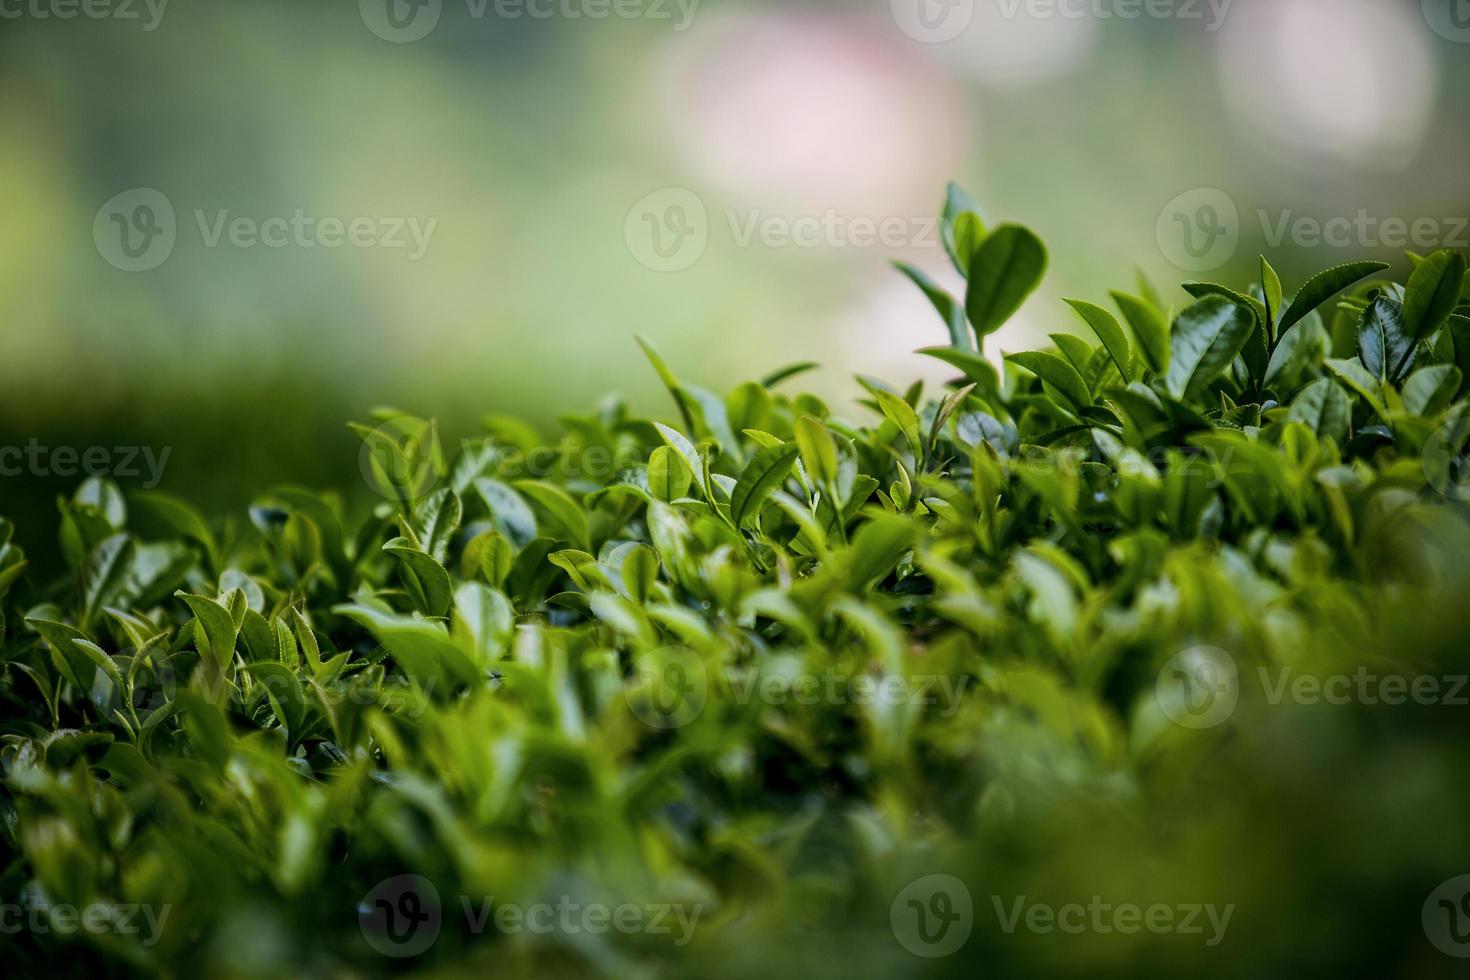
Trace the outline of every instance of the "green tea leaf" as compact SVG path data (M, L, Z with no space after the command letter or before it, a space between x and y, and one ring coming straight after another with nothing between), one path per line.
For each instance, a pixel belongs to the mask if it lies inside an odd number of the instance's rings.
M1339 292L1366 277L1389 267L1387 263L1373 261L1349 263L1331 268L1309 279L1278 318L1275 341L1280 342L1290 328Z
M450 601L452 585L447 571L434 557L414 547L409 539L399 537L384 544L382 550L398 559L400 580L419 612L431 617L443 617L447 613Z
M1104 309L1088 302L1077 300L1065 300L1069 305L1084 319L1096 334L1117 368L1125 383L1134 380L1132 373L1132 354L1130 345L1122 328L1114 317Z
M965 309L960 301L945 290L920 269L908 263L894 262L894 266L914 283L926 296L944 321L950 337L951 347L960 350L973 350L974 346L967 323Z
M1460 386L1462 379L1459 369L1453 365L1445 364L1422 368L1408 377L1404 384L1402 393L1405 410L1414 415L1435 417L1447 408Z
M1268 345L1273 350L1278 340L1278 322L1283 312L1282 284L1278 275L1265 257L1260 256L1262 297L1266 308L1265 326Z
M655 498L668 502L687 496L693 480L693 474L673 449L668 446L660 446L654 450L649 459L647 477L649 491Z
M447 555L450 540L458 529L462 518L462 505L458 496L450 489L444 488L421 499L414 506L411 527L422 550L441 563Z
M1359 356L1364 367L1379 380L1397 382L1412 365L1415 358L1415 339L1405 326L1403 306L1386 296L1379 296L1364 312L1359 324L1358 340Z
M1142 357L1149 370L1158 375L1164 374L1170 366L1170 332L1168 322L1163 312L1151 302L1125 293L1115 291L1110 294L1122 312L1132 331Z
M515 613L509 599L498 590L473 581L462 583L455 589L453 603L452 635L481 667L499 659L509 650L515 627Z
M917 353L943 361L962 372L968 381L974 382L984 397L990 398L997 397L999 390L999 375L995 367L988 359L976 353L949 348L922 348Z
M1466 261L1463 255L1451 249L1441 249L1427 256L1414 271L1407 285L1403 306L1403 323L1405 332L1416 341L1429 337L1442 327L1459 303L1466 276Z
M1347 393L1330 378L1321 378L1304 387L1292 401L1289 413L1290 420L1302 422L1323 438L1329 438L1341 445L1345 443L1351 417L1351 404Z
M1046 269L1047 255L1045 248L1032 232L1022 227L1008 224L998 228L985 239L971 259L965 309L977 336L982 338L996 330L1010 318L1039 284Z
M1258 325L1252 310L1226 296L1208 295L1182 312L1174 323L1171 339L1170 365L1165 380L1166 388L1174 397L1189 400L1197 397L1226 370Z
M1076 414L1092 403L1091 394L1081 376L1071 364L1056 355L1045 352L1023 352L1006 356L1007 360L1024 368L1050 385L1067 400L1069 410Z
M798 455L798 446L794 443L762 450L747 463L731 497L731 518L737 527L742 526L751 518L757 515L762 504L769 495L781 485L790 471Z
M895 424L908 442L916 460L924 456L924 445L919 420L912 407L904 400L896 395L880 389L874 392L883 415Z
M957 184L949 183L940 221L941 239L946 252L961 276L968 276L974 257L984 240L986 233L985 225L977 203L971 195Z
M565 531L568 538L574 545L584 550L590 548L590 533L586 514L580 505L562 488L546 481L534 480L521 480L512 484L516 490L527 497Z
M492 478L478 478L473 481L474 487L488 509L491 517L500 532L518 548L522 548L538 537L538 529L535 516L529 505L512 487Z
M80 626L86 629L103 607L116 604L126 588L135 555L135 546L127 534L116 534L99 543L88 556L82 571L83 587L83 602Z

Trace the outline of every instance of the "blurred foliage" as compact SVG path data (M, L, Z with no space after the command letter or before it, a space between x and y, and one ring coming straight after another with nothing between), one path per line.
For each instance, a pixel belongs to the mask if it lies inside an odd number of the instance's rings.
M1172 273L1154 238L1164 202L1193 187L1222 187L1239 205L1243 241L1222 277L1241 279L1264 246L1255 214L1424 216L1470 213L1461 172L1470 134L1455 97L1470 81L1470 59L1424 27L1417 0L1392 2L1430 42L1411 59L1434 83L1407 105L1373 83L1405 60L1385 35L1371 65L1346 53L1347 12L1322 31L1252 40L1250 51L1285 53L1303 85L1350 65L1353 83L1327 95L1285 87L1244 121L1228 111L1226 41L1272 0L1239 0L1218 33L1189 20L985 19L952 45L923 45L901 33L883 3L703 1L687 31L656 20L472 17L470 5L444 2L441 26L420 42L395 45L371 33L357 4L170 3L154 30L141 19L35 17L28 2L0 29L0 87L12 95L0 120L0 444L174 446L165 486L218 511L243 507L256 480L330 480L354 451L338 424L384 399L467 432L488 404L547 424L614 376L635 409L651 412L656 392L627 337L646 334L691 375L722 389L765 369L769 342L790 359L819 359L831 369L807 384L835 404L850 372L906 377L919 370L907 352L922 343L921 301L875 287L887 248L741 248L723 231L695 268L659 276L634 261L621 234L629 207L659 186L691 187L719 225L728 208L786 217L826 212L875 218L925 216L934 182L955 171L973 175L985 197L1029 218L1055 251L1057 274L1002 344L1011 351L1037 346L1050 331L1080 329L1054 301L1062 295L1094 295L1141 263L1156 279ZM370 250L204 249L192 231L194 208L244 214L411 214L440 219L432 251L418 263ZM168 264L145 274L121 273L99 257L89 234L99 206L119 190L156 187L174 200L184 233ZM1263 121L1305 108L1323 114L1326 132L1352 135L1381 115L1425 122L1411 157L1334 162L1269 140ZM41 478L4 481L0 501L28 545L62 484ZM1270 251L1282 274L1297 281L1352 250L1285 242ZM785 54L737 72L721 56L751 23ZM748 186L727 178L803 152L809 179ZM860 201L833 200L836 178L878 167L872 160L902 161ZM291 430L301 451L277 459L255 439L220 439L243 429L228 412L264 431ZM719 116L778 86L791 63L806 71L765 111ZM846 98L862 81L903 96L893 105ZM944 259L932 241L901 256L933 274ZM998 56L1009 72L974 73ZM1319 65L1322 45L1344 53Z
M90 479L61 503L57 576L37 574L0 524L4 903L167 907L156 934L22 932L5 936L7 968L48 974L309 975L714 976L1138 976L1450 975L1453 963L1425 940L1419 909L1435 885L1470 868L1470 801L1463 707L1273 699L1267 674L1457 676L1468 671L1470 519L1463 495L1470 319L1463 258L1449 251L1418 257L1405 285L1371 262L1328 269L1288 294L1267 262L1248 289L1190 282L1181 309L1144 281L1114 297L1119 311L1073 302L1098 345L1067 334L996 369L978 352L1040 281L1047 252L1026 228L989 225L955 188L943 221L945 252L967 284L958 296L918 276L951 344L924 351L965 375L932 397L862 377L864 421L848 422L814 394L786 395L803 363L719 395L688 383L644 344L676 408L674 425L643 417L618 398L564 419L556 445L523 420L491 415L477 438L447 442L434 423L385 407L354 428L376 507L347 507L338 494L283 486L259 495L246 515L213 520L182 497ZM1234 910L1222 943L1193 934L1004 932L992 902L1086 903L1096 894L1113 903L1209 903ZM687 946L655 933L472 932L458 897L506 902L668 903L701 911ZM907 950L894 926L903 889L937 872L962 880L973 900L974 929L960 951L930 961ZM442 931L417 960L392 960L374 948L374 896L397 875L422 875L442 901ZM1203 649L1239 674L1234 711L1205 725L1170 671ZM769 694L809 676L837 685L815 699Z

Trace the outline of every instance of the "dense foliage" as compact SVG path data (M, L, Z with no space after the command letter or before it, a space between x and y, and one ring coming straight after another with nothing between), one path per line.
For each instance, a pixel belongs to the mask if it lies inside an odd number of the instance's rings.
M1 935L9 969L83 974L106 970L225 975L373 974L426 968L483 975L669 976L1128 975L1451 974L1457 963L1427 939L1420 908L1435 886L1470 869L1464 716L1449 690L1468 659L1470 529L1458 467L1470 429L1470 296L1460 255L1418 255L1406 285L1384 279L1378 262L1336 266L1287 293L1268 263L1248 289L1189 282L1175 302L1149 285L1071 306L1098 342L1059 332L1052 350L1010 354L998 372L980 348L1040 282L1047 253L1025 228L987 225L962 191L950 190L943 242L968 288L959 298L905 266L941 315L951 343L924 351L964 376L932 397L865 378L856 422L811 396L785 394L801 364L719 396L684 382L649 348L677 411L666 424L636 417L617 399L570 418L555 443L511 418L486 418L484 435L446 451L432 423L387 410L361 427L363 472L380 503L354 522L336 494L276 488L239 519L209 520L181 498L90 480L60 506L59 547L71 574L37 582L0 523L3 870L0 901L41 915ZM1231 907L1228 929L1051 928L1011 910L1092 902ZM493 895L494 903L672 907L670 929L521 928L465 914ZM904 895L936 873L955 876L972 906L953 952L906 932ZM1436 699L1307 696L1293 684L1365 676L1441 680ZM426 916L430 898L386 893L407 874L432 882L439 919L425 949L398 947L393 915ZM63 906L144 909L128 929L65 927ZM913 908L951 918L957 906L926 891Z

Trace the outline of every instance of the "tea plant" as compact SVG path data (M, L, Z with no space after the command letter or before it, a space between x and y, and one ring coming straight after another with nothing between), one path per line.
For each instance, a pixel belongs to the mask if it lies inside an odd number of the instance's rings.
M1470 295L1462 255L1417 255L1407 284L1383 279L1384 263L1338 265L1288 290L1263 258L1258 282L1239 288L1190 281L1172 298L1145 282L1060 312L1053 348L987 359L984 344L1038 286L1048 256L1025 227L987 224L968 195L952 187L942 221L944 245L967 289L953 296L915 267L900 266L935 306L950 343L924 350L960 376L934 395L864 377L853 414L789 390L803 363L719 395L684 381L645 344L674 407L667 421L638 418L618 399L567 419L559 443L502 416L450 454L433 423L386 409L360 426L365 477L387 499L354 521L338 495L285 486L263 493L244 519L210 520L182 498L89 480L60 505L58 546L70 573L39 582L0 522L0 641L7 965L22 971L244 975L373 975L410 967L520 975L872 975L996 973L1272 975L1299 960L1290 922L1312 932L1316 958L1354 969L1440 961L1419 930L1420 887L1470 869L1463 753L1451 702L1390 713L1364 698L1337 708L1274 703L1255 672L1442 674L1464 660L1469 532L1459 468L1470 431ZM1120 901L1217 901L1238 907L1226 941L1208 949L1185 932L1067 936L1007 931L992 897L1085 901L1100 892ZM659 930L475 928L483 896L502 903L692 908L682 943ZM899 894L932 874L952 874L974 906L953 951L905 936ZM434 922L429 942L410 948L387 912ZM401 874L431 882L434 896L373 898ZM65 909L100 909L97 929L65 925ZM125 908L151 910L151 925L120 926ZM526 479L508 474L509 458L542 461Z

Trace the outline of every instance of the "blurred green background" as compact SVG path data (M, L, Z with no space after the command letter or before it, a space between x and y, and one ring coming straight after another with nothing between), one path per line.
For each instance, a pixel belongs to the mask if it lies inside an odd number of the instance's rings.
M718 389L794 360L820 360L825 370L806 379L819 392L845 402L853 374L942 378L914 348L943 342L945 332L920 295L887 266L898 257L944 276L942 253L927 223L951 177L972 189L990 218L1031 224L1053 250L1044 289L990 345L991 357L1076 328L1060 297L1100 298L1141 269L1162 283L1221 276L1242 283L1266 250L1291 288L1310 272L1355 257L1404 258L1359 221L1346 244L1269 233L1285 219L1430 220L1439 245L1467 236L1470 121L1460 100L1470 84L1470 31L1452 0L1237 0L1154 6L1173 15L1126 18L1130 0L952 0L786 3L650 0L597 19L598 0L460 0L135 4L74 10L52 0L0 2L0 317L0 446L171 447L161 487L232 510L282 479L365 495L346 421L384 403L439 418L453 440L488 412L519 412L549 431L559 413L587 408L611 388L654 410L664 397L632 337L650 337L684 379ZM299 212L315 221L408 218L433 231L421 257L410 247L208 244L219 216L258 223ZM140 187L159 192L175 213L173 249L145 272L119 268L108 201ZM0 480L0 504L33 554L55 526L55 497L80 481L30 469ZM1214 231L1213 270L1192 269L1180 235ZM693 243L663 272L649 235L683 230ZM803 244L781 244L780 230L823 227ZM115 473L126 490L144 480Z

